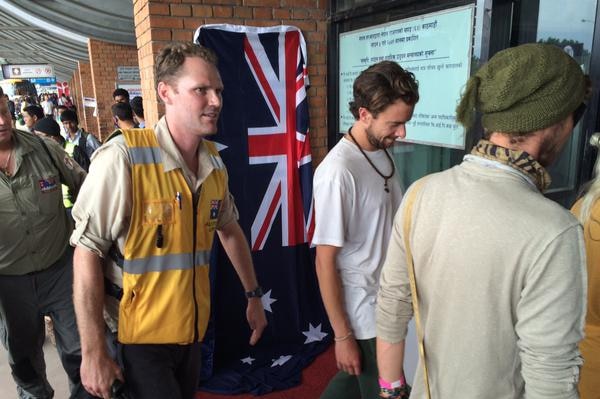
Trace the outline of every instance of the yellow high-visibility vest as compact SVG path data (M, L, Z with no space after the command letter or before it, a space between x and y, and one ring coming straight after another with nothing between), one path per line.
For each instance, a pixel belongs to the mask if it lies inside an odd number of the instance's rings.
M208 149L215 168L202 184L199 194L193 195L180 168L164 173L159 145L153 130L149 129L122 130L132 165L132 185L133 207L130 225L124 248L123 281L123 294L119 307L118 338L121 343L130 344L153 343L186 344L199 341L203 338L208 321L210 309L209 260L220 208L226 192L226 175L225 168L213 144L205 141L203 145Z

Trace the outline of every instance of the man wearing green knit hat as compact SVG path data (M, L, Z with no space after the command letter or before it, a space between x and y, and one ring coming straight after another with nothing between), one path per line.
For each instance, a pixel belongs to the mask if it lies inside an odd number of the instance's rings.
M569 212L542 194L551 182L546 167L556 159L584 110L589 81L575 61L556 46L540 44L526 44L499 52L469 80L457 109L457 120L470 129L479 113L486 137L456 167L424 178L410 187L397 214L381 277L377 309L377 356L381 376L390 381L401 374L407 325L413 314L407 253L412 253L425 352L425 362L428 372L428 384L424 383L423 358L417 369L411 398L426 398L428 388L434 398L578 398L577 383L582 360L577 345L583 335L586 277L584 247L581 226Z

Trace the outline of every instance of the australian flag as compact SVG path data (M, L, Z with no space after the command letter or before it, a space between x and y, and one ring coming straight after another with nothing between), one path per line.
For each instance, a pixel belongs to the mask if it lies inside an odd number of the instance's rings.
M218 132L213 138L228 169L230 187L240 214L240 223L248 238L258 279L265 293L262 300L269 324L258 344L252 348L248 343L250 332L245 319L246 300L240 283L223 249L216 243L211 265L212 307L211 324L205 340L202 389L220 393L251 392L258 395L300 384L301 370L329 345L332 335L320 297L314 265L314 256L309 247L314 222L312 202L312 167L308 132L309 122L306 90L308 86L306 46L300 30L289 25L265 28L229 25L204 25L196 31L194 41L214 50L219 60L218 68L225 87Z

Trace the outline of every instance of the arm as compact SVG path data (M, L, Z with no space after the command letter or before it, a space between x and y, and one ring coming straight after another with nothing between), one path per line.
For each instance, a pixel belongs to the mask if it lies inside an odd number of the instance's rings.
M75 199L86 177L86 172L66 153L62 147L52 140L44 140L56 165L60 170L61 174L65 180L63 183L69 187Z
M395 218L385 260L380 277L380 281L377 302L377 359L379 374L381 378L388 382L400 381L404 380L403 364L404 360L405 339L409 322L413 314L411 293L407 267L403 230L403 215L406 204L404 200ZM410 194L406 194L405 199L408 198Z
M232 263L243 286L246 291L254 290L258 285L249 248L244 235L237 221L233 220L220 228L217 232L224 249ZM260 298L249 298L246 313L248 322L250 327L253 331L250 340L250 344L253 345L259 340L267 324L262 302Z
M104 280L100 257L81 245L75 248L74 258L73 297L77 321L81 342L82 360L80 372L82 383L87 391L92 394L104 398L110 398L110 388L115 379L123 380L123 376L119 367L110 357L108 353L104 333L105 329L103 316L104 294Z
M316 252L316 269L321 295L330 323L334 331L334 335L340 340L335 340L335 348L337 367L351 375L357 375L361 373L360 353L356 341L352 335L352 328L344 308L343 289L336 264L336 258L340 248L328 245L317 245Z
M517 344L520 351L521 371L525 384L525 398L530 399L552 398L574 399L579 397L577 391L578 369L583 363L577 346L583 335L586 300L586 271L582 232L580 226L573 226L556 237L545 247L540 247L540 256L527 272L517 309L515 330L518 338Z
M95 137L92 133L87 132L86 145L85 149L86 153L91 160L92 155L101 145L101 143Z

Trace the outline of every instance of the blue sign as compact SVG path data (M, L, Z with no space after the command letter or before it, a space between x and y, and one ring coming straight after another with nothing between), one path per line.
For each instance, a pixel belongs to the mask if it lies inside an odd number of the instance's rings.
M29 79L31 83L41 85L55 85L56 83L56 78L54 77L50 77L52 78L31 78Z

